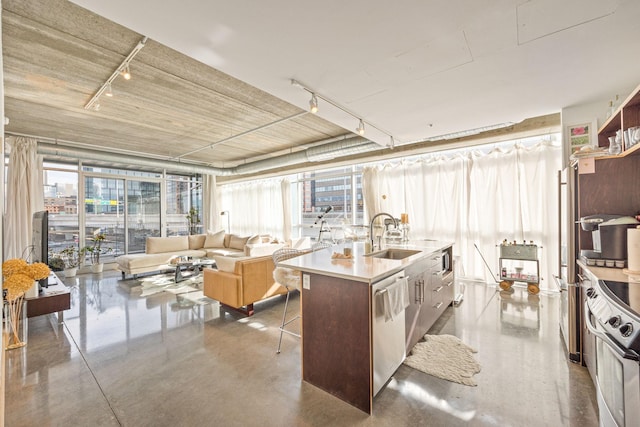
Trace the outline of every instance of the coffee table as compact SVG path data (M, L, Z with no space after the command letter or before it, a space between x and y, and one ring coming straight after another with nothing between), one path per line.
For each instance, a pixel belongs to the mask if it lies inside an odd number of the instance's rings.
M202 268L207 267L215 267L215 260L207 258L185 258L187 259L179 258L177 262L165 265L169 268L174 269L174 282L177 283L181 282L190 278L194 278L201 274ZM191 272L187 276L182 274L186 271Z

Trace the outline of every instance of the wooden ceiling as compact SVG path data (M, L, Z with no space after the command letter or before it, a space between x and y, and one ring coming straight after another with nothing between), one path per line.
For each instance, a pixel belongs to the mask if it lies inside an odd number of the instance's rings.
M83 107L144 37L65 0L3 0L2 24L5 95L5 116L10 120L4 132L41 137L50 141L113 153L122 153L163 160L177 160L198 165L225 168L301 150L305 146L349 134L344 129L271 95L149 39L130 65L132 79L127 81L119 75L112 84L113 97L100 96L100 111L87 110Z

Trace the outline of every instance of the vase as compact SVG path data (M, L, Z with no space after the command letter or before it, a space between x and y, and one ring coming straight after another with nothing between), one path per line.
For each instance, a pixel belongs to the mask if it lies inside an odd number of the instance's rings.
M77 273L77 267L72 267L70 268L66 268L63 270L63 274L65 278L68 278L75 277Z
M5 300L3 308L3 316L5 324L5 328L4 329L7 336L5 343L5 350L15 349L23 347L27 344L28 327L26 301L23 295L11 301Z
M94 273L101 273L103 270L104 263L99 263L97 264L92 264L91 267L91 271Z

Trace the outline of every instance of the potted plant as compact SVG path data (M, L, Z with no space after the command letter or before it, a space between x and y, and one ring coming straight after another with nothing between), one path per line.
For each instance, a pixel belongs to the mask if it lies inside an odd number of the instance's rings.
M99 230L101 229L97 229L93 234L93 237L89 240L91 240L92 244L83 248L82 251L89 254L90 259L91 263L91 268L92 272L97 273L102 272L103 268L103 264L100 260L100 255L108 253L112 251L112 247L102 247L106 239L106 235Z
M188 222L188 226L189 234L193 235L198 233L198 227L200 223L199 213L197 209L193 207L191 207L188 214L187 213L186 218Z
M58 252L54 252L53 250L49 249L48 261L48 265L51 271L57 272L65 270L65 264L61 254Z
M58 257L62 260L63 264L63 273L65 277L73 277L77 274L77 269L80 263L81 257L80 258L81 250L77 246L71 245L62 250L58 253Z

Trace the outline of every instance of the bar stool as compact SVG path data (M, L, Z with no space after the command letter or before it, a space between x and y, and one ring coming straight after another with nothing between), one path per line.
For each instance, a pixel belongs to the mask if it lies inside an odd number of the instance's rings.
M333 246L333 244L329 242L325 241L320 241L315 243L314 242L311 246L311 250L314 251L316 251L331 247Z
M286 329L287 325L301 317L299 314L288 320L286 318L289 299L291 292L296 290L300 291L300 283L301 279L299 271L293 269L282 267L276 267L273 272L273 276L275 281L287 289L284 311L281 324L279 328L280 332L280 336L277 351L278 355L280 352L283 332L300 338L301 335ZM288 248L282 248L275 251L272 255L275 266L279 262L299 256L307 252L303 250Z

